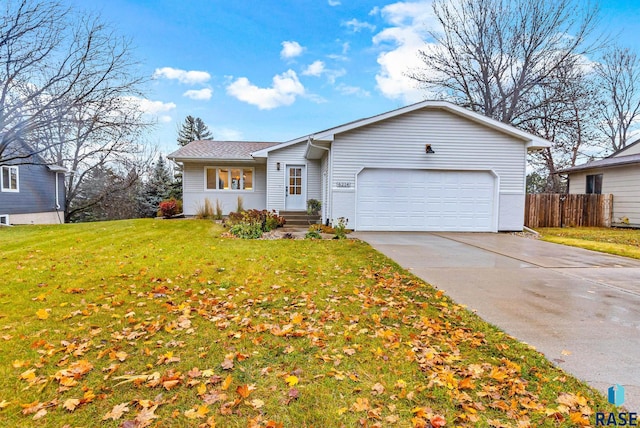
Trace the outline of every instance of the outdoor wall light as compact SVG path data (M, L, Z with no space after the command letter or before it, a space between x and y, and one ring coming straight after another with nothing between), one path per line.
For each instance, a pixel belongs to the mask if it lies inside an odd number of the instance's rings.
M425 152L428 154L430 154L435 153L431 146L431 144L426 144L425 148Z
M277 161L276 166L277 171L280 171L280 162L278 162Z

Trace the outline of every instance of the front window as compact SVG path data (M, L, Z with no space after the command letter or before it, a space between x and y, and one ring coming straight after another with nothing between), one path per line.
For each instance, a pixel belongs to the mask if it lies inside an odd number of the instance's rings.
M18 166L2 166L1 169L0 181L1 183L1 190L4 192L19 192L19 183Z
M236 190L253 191L253 184L254 168L216 168L206 167L206 190Z
M593 175L586 175L586 192L584 193L591 194L602 194L602 188L603 174L595 174Z

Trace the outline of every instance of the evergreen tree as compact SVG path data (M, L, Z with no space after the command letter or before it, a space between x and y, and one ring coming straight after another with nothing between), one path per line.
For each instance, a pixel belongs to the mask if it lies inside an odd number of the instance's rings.
M169 198L171 194L173 185L173 180L171 171L163 157L161 155L155 163L150 177L145 185L144 194L146 216L155 216L161 201Z
M209 129L202 119L188 115L185 119L185 121L178 130L178 136L177 141L179 146L184 146L193 141L199 140L212 139L213 137Z

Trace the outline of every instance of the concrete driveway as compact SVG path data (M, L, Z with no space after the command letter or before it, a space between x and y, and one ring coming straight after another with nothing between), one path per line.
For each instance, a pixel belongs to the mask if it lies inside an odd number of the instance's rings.
M458 303L466 305L484 319L517 338L534 346L555 364L606 394L607 388L616 383L625 386L625 407L630 411L640 412L640 261L540 241L509 234L459 233L414 233L360 232L353 234L427 282L443 290Z

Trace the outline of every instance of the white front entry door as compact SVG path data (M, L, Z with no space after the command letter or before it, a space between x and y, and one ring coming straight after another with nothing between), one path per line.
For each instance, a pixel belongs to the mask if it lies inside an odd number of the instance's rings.
M306 210L306 180L305 165L288 165L286 169L285 198L285 206L286 210Z

